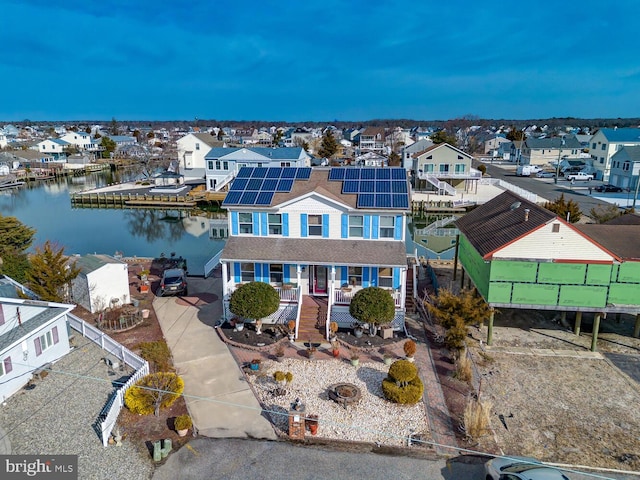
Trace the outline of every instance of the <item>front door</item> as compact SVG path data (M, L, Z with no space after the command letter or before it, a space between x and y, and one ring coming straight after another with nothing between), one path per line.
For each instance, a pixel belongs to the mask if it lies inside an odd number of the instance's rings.
M323 266L317 266L315 265L310 268L312 268L313 281L312 285L313 287L312 294L317 295L327 295L327 267Z

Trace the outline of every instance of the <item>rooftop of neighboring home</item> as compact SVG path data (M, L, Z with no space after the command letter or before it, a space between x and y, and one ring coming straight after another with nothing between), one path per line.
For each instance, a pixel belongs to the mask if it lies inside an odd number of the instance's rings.
M640 225L640 215L635 213L630 213L628 214L624 214L604 223L607 225Z
M640 225L602 224L576 224L575 227L585 235L593 240L621 260L627 260L640 261L640 242L637 241L640 235Z
M509 191L506 191L488 202L466 214L455 222L457 227L483 257L556 218L556 214Z
M421 152L434 145L432 141L426 139L422 139L406 147L402 150L407 153L413 154L414 153Z
M626 155L631 161L635 162L640 161L640 145L636 145L630 146L627 145L622 148L616 152L613 156L614 157L620 153L624 151L624 155Z
M626 142L640 142L640 129L636 128L603 128L598 130L611 142L621 143Z
M220 141L214 136L208 133L192 133L192 135L207 145L212 148L215 147L222 147L224 144L224 142Z
M252 152L261 156L274 159L292 160L300 158L303 153L306 154L301 147L280 147L276 148L262 147L234 147L230 148L220 147L213 147L204 158L211 159L217 159L236 152L244 150L248 152Z
M77 267L80 268L82 273L86 274L94 271L108 264L123 264L122 261L108 255L100 254L89 254L87 255L71 257L72 261L75 261Z
M578 149L582 148L581 143L573 135L568 135L564 137L540 138L531 137L526 139L525 143L527 148L534 149Z
M366 127L365 129L360 132L360 136L376 136L379 134L384 140L385 136L385 128L381 127Z

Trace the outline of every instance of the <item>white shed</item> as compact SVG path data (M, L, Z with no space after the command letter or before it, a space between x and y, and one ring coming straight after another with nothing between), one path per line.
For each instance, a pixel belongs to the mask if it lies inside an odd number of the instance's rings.
M73 300L78 304L93 313L100 312L109 307L116 307L130 303L128 265L124 262L108 255L95 255L74 256L75 264L81 269L80 273L73 282L72 287Z

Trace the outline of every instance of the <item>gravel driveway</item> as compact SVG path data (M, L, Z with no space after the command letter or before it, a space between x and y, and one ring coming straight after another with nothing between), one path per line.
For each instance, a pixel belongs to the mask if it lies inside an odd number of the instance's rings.
M104 447L93 425L113 389L111 382L119 379L127 372L118 372L111 375L103 359L105 352L88 340L76 333L75 342L76 348L54 365L51 372L44 378L33 381L35 389L23 389L8 399L0 409L0 423L9 436L13 454L78 454L79 479L149 479L154 469L147 453L139 451L125 439L121 447L112 446Z

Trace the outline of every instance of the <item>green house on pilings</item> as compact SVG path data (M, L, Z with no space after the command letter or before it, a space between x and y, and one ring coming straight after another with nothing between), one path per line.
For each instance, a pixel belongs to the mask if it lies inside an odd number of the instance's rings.
M640 335L640 216L626 215L606 224L570 224L552 212L511 192L507 191L462 217L456 223L460 231L457 258L462 267L461 285L466 280L474 286L490 306L496 308L544 309L558 311L565 315L567 311L576 312L575 333L579 335L581 318L584 312L592 312L594 316L592 351L596 349L600 320L611 314L628 313L636 316L634 336ZM492 343L493 314L489 320L488 345Z

